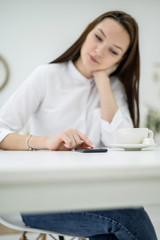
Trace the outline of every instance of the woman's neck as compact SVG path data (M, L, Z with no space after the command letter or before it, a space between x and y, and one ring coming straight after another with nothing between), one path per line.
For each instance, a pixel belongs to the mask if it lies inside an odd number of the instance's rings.
M79 72L88 79L92 78L92 73L88 71L87 70L85 66L84 66L80 58L75 61L73 63Z

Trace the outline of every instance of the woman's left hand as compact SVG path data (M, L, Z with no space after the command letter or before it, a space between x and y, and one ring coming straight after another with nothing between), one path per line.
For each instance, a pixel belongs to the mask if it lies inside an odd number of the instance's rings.
M111 67L105 70L101 70L93 72L93 77L95 81L98 91L102 91L100 90L105 87L105 85L106 87L109 82L110 84L110 81L109 76L117 69L118 65L119 64L116 64Z
M114 65L109 68L108 68L104 70L100 70L93 72L93 77L95 78L99 76L102 76L102 73L104 77L106 74L108 78L114 71L116 71L117 68L119 64L114 64Z
M115 72L118 67L119 64L114 64L113 66L105 70L105 74L106 73L108 77L114 72Z

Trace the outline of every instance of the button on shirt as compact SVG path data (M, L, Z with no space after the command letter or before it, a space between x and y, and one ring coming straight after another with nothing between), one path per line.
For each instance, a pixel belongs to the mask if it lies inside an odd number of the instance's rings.
M110 144L118 142L117 135L117 129L131 127L133 126L129 111L124 88L121 82L115 77L111 77L111 87L118 106L118 109L110 123L101 118L100 100L98 91L95 84L94 79L87 79L77 70L72 61L68 61L68 62L56 64L48 64L40 66L30 75L0 110L0 142L9 134L14 132L19 133L28 121L30 121L30 134L37 136L53 136L69 128L77 129L89 137L95 146L106 146Z

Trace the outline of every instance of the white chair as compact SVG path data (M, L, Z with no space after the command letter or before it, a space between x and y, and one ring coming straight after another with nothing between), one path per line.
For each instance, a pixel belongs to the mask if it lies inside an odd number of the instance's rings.
M24 232L23 233L20 239L21 240L27 240L26 233L27 235L27 232L33 233L37 233L38 235L37 239L35 240L46 240L46 236L48 235L54 239L55 240L64 240L65 238L65 236L61 235L58 234L53 232L41 229L31 228L24 225L23 222L19 221L17 221L13 215L6 215L4 216L0 216L0 223L8 228L20 231ZM75 237L71 237L71 240L75 239ZM81 239L82 240L82 238L79 238L79 240ZM68 237L70 237L69 235Z

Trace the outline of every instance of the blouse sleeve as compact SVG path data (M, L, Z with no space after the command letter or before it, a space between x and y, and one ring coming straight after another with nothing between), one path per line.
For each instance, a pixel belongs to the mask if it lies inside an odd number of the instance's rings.
M10 98L4 105L0 110L0 143L8 134L13 133L18 133L24 126L27 122L30 116L35 112L39 105L40 105L45 93L45 87L43 79L43 68L44 67L40 66L31 74Z
M112 89L116 102L118 106L118 109L113 118L111 122L106 121L102 119L101 120L101 140L105 146L106 146L113 143L118 143L117 129L122 128L131 128L133 127L133 123L131 118L129 110L128 105L126 94L123 86L121 82L117 79L113 79L115 78L111 79L111 85Z

